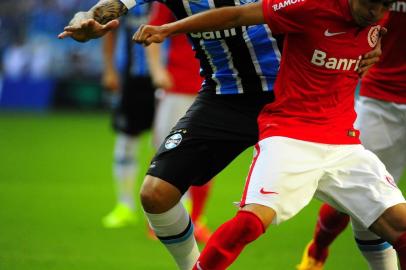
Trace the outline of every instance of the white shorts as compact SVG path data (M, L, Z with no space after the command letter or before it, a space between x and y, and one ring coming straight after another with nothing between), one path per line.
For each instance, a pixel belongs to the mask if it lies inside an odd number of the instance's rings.
M392 175L397 183L406 167L406 104L398 104L365 97L360 97L356 105L356 109L358 116L355 125L361 132L360 138L364 146L376 154L385 165L387 169Z
M391 176L376 156L361 145L332 145L309 142L283 137L272 137L261 140L255 147L256 151L247 180L242 200L241 206L254 203L267 206L275 210L276 216L274 223L280 223L292 217L308 204L314 196L328 203L337 209L350 215L354 221L367 228L388 208L405 201L400 190L396 186Z
M153 126L153 142L156 149L158 149L161 144L180 118L185 114L187 110L191 105L196 97L196 95L184 94L178 94L162 91L160 96L158 98L158 106L157 108Z

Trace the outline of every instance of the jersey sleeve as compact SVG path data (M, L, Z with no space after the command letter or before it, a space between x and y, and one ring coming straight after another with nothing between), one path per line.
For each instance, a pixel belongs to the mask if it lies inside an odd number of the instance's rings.
M262 7L265 20L268 25L273 33L278 34L292 33L297 32L301 32L305 28L307 23L314 14L315 8L314 1L310 0L262 0ZM318 0L321 1L326 1L324 0Z
M154 1L155 0L120 0L127 8L129 10L135 6L137 5L141 5L146 3Z
M165 5L158 2L154 2L151 9L150 18L148 24L155 25L161 25L175 21L175 17L174 16L168 7L165 6Z

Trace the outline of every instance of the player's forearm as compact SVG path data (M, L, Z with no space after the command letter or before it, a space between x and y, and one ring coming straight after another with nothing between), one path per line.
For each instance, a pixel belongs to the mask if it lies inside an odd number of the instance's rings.
M160 71L161 72L164 68L164 67L161 60L161 45L159 44L150 44L152 45L145 48L147 56L147 58L150 70L152 77L156 77Z
M163 26L168 32L169 35L173 35L183 33L201 32L208 31L213 31L227 29L247 25L263 24L264 22L262 11L260 3L257 3L235 7L224 7L200 13L175 22Z
M103 44L102 48L104 64L104 69L105 71L110 70L115 70L114 57L116 45L116 35L117 35L116 31L111 31L104 36L103 40Z
M89 17L94 19L101 24L105 24L110 21L118 18L127 13L128 11L127 7L119 0L100 0L97 4L92 7L88 12L86 12Z

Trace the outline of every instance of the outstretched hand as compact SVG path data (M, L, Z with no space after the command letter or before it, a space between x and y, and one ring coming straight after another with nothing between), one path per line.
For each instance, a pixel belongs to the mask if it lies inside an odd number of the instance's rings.
M149 46L152 43L162 43L164 40L168 35L167 29L165 25L161 26L143 25L141 25L133 36L132 40L137 43L145 46Z
M109 31L115 29L119 26L119 20L113 20L105 24L101 24L95 20L90 16L88 12L78 12L70 22L68 26L65 27L63 32L58 35L58 38L61 39L68 37L70 37L75 40L79 42L85 42L91 39L95 39L101 37Z
M380 29L379 38L377 44L373 50L365 54L362 59L360 63L359 67L357 71L360 77L362 78L368 71L371 67L379 61L381 54L382 56L381 41L382 37L387 33L387 29L383 27Z

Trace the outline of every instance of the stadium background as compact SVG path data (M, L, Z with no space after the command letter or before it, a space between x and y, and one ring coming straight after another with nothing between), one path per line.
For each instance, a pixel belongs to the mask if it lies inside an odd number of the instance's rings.
M108 100L99 83L102 65L99 40L80 45L70 40L58 41L56 36L76 10L89 8L96 0L34 0L18 1L2 0L0 4L0 270L39 269L71 270L100 269L176 269L164 247L146 237L146 225L139 208L140 221L136 226L119 229L104 229L99 221L115 202L111 175L111 164L114 136L110 126ZM273 228L253 245L249 246L230 269L271 269L286 270L293 269L300 259L302 251L312 234L320 202L314 200L304 211L290 221ZM236 210L232 203L239 200L251 155L250 148L217 177L207 209L208 225L214 229L224 221L233 216ZM325 270L358 270L367 268L352 239L351 230L347 229L332 246ZM139 153L144 165L138 176L140 184L149 159L152 154L150 134L146 133ZM405 191L405 175L400 186Z

